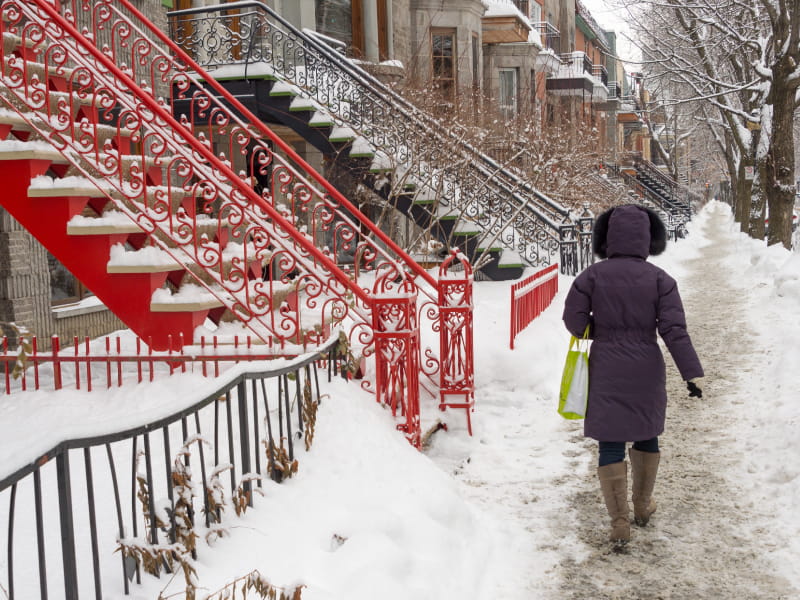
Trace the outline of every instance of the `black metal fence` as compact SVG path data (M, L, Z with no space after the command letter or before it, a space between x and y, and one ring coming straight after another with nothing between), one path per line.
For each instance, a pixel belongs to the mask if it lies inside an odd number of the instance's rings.
M324 356L318 352L276 365L246 372L227 380L191 406L155 421L110 434L64 441L0 480L0 534L5 540L5 556L0 559L0 589L10 600L25 598L101 599L108 590L129 592L132 582L141 582L143 570L157 576L176 571L197 554L196 537L212 538L225 533L225 522L250 507L265 477L279 482L297 469L296 455L311 445L320 397L319 366L327 366L327 379L342 373L340 357L334 355L335 344L330 344Z

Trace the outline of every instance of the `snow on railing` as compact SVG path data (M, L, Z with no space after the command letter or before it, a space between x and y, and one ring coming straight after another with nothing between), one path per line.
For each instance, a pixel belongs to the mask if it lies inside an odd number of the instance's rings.
M524 329L550 305L558 290L558 264L554 264L511 286L510 335L510 349L514 350L514 342L517 335Z

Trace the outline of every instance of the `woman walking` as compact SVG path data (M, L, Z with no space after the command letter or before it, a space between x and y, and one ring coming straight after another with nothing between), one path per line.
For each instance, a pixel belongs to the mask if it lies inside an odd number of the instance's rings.
M675 280L663 270L647 262L647 256L660 254L666 248L666 229L656 213L634 204L612 208L596 219L592 242L595 254L604 260L591 265L577 276L566 298L563 319L568 331L580 338L588 325L592 345L589 362L589 397L583 435L599 441L598 479L612 525L610 540L620 545L630 540L627 473L625 458L626 442L634 442L629 452L632 475L632 497L635 524L645 526L657 508L652 496L660 458L658 438L664 429L667 402L665 364L657 342L656 331L662 337L692 397L703 397L695 379L703 377L703 370L687 331L683 307Z

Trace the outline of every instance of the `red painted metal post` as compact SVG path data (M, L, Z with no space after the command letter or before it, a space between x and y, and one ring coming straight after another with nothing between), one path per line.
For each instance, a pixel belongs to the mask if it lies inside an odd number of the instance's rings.
M32 340L33 367L34 371L34 389L38 390L40 386L39 370L38 351L38 344L37 337L33 335Z
M54 378L54 386L56 390L60 390L62 388L61 365L60 359L58 355L59 349L59 339L57 336L53 336L51 346L53 364Z
M400 293L375 293L371 298L373 322L376 373L375 378L375 392L377 401L390 407L394 416L400 413L405 421L397 426L399 430L403 431L411 444L417 448L421 448L421 432L419 408L419 325L417 319L417 292L413 285L406 281Z
M89 336L85 336L85 347L84 351L87 358L86 363L87 391L91 392L92 390L91 360L89 360L90 354L90 340Z
M464 255L454 249L449 257L441 264L439 272L438 293L440 349L440 410L444 411L448 408L462 408L466 410L468 432L472 436L471 415L474 405L473 278L473 269ZM463 267L461 271L448 271L456 261Z
M5 361L5 370L4 377L5 381L6 395L11 393L10 379L10 375L11 367L9 361ZM7 356L8 354L8 339L4 335L2 343L3 354Z
M75 379L76 389L79 390L81 389L81 385L80 366L78 359L79 353L79 339L77 336L73 336L73 345L74 353L75 361L74 359Z

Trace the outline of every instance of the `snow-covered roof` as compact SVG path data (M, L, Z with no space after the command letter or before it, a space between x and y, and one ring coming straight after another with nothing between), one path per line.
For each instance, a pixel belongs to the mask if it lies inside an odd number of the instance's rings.
M512 0L482 0L483 4L486 9L484 16L494 17L499 16L516 16L526 21L527 23L527 18L517 7Z

